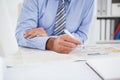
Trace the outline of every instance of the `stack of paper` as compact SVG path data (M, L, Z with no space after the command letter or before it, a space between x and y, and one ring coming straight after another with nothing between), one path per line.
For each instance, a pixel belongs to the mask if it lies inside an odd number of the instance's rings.
M104 80L120 80L120 69L119 71L120 65L120 58L118 57L114 57L110 58L106 58L96 59L92 59L87 61L87 65L92 69Z
M70 53L73 54L89 55L100 55L114 53L120 53L120 49L111 45L86 45L82 46L79 46L74 50Z

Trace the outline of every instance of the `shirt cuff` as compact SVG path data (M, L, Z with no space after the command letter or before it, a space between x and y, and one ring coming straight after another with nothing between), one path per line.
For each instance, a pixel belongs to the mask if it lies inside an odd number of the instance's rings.
M49 38L50 37L37 37L30 39L26 39L27 45L28 46L30 46L32 48L36 48L42 50L46 50L46 43Z

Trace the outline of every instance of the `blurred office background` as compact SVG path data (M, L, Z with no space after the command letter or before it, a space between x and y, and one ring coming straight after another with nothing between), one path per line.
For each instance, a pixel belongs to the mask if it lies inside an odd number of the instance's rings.
M100 41L104 41L108 40L106 41L112 40L119 39L119 34L118 36L120 24L120 0L96 0L95 9L95 15L93 24L91 28L90 29L89 34L89 38L87 42L88 43L92 44L97 42ZM7 7L6 5L7 8L8 6L9 13L13 26L14 27L10 27L14 30L15 30L17 18L18 18L19 10L18 12L18 7L19 3L20 3L24 2L21 0L6 0Z
M94 43L98 42L97 43L105 41L105 42L109 41L113 41L113 42L120 39L120 0L96 0L95 9L95 20L94 20L92 28L90 30L88 43Z

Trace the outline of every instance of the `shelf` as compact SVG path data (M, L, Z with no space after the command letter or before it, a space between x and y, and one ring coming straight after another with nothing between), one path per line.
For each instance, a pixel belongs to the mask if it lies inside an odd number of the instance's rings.
M109 41L103 40L105 41L98 41L95 43L100 44L120 44L120 40L107 40Z
M97 16L97 19L118 19L119 18L120 20L120 16Z

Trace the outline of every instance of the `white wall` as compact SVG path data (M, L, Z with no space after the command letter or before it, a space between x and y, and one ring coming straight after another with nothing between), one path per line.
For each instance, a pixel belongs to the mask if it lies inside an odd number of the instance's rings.
M6 0L7 3L6 3L8 6L9 13L13 24L14 25L13 28L14 30L16 26L16 22L18 17L18 5L21 1L22 3L22 0Z
M13 52L17 51L18 48L15 37L15 32L17 17L17 11L18 13L17 9L18 10L16 6L18 5L18 1L16 0L0 0L0 11L1 9L0 16L0 42L3 48L3 51L6 53L15 53Z

